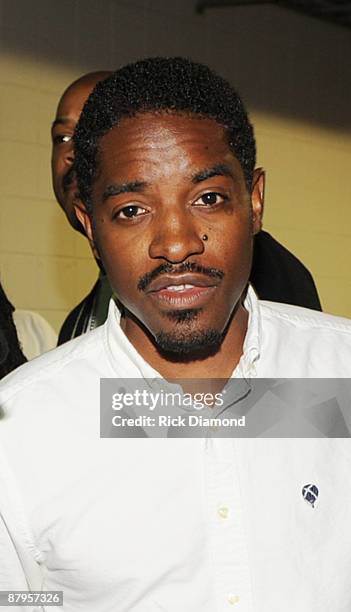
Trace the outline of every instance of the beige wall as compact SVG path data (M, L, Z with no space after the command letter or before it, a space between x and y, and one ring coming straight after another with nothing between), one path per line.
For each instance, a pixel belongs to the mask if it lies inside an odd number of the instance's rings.
M349 178L351 165L351 138L349 109L351 105L351 79L348 67L350 55L350 31L269 6L211 10L199 17L193 10L194 2L183 0L176 3L160 0L100 0L0 0L2 50L0 64L0 273L6 291L17 307L35 310L41 313L58 329L65 315L89 290L96 277L96 269L84 240L70 228L54 200L50 182L50 149L49 130L58 97L68 83L84 72L101 68L111 68L147 55L164 54L182 54L210 64L235 84L248 103L256 128L260 163L267 168L265 227L302 259L314 275L325 310L351 317L351 229L351 191Z
M259 146L259 161L267 170L267 178L265 226L273 235L299 257L312 272L319 292L324 310L339 315L351 317L351 184L348 179L351 169L351 135L339 133L330 129L314 127L286 119L281 120L267 116L258 115L256 123Z

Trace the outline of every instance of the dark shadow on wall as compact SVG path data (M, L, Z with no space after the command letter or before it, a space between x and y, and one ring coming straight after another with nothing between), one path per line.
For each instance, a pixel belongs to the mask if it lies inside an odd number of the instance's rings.
M343 131L351 129L351 72L348 67L351 56L351 30L282 8L267 6L229 7L208 10L204 16L214 22L227 23L227 29L232 31L231 47L227 45L226 49L220 49L221 59L215 61L216 68L220 69L220 62L224 67L225 76L237 74L236 85L251 108L267 112L272 115L279 115Z
M3 51L72 67L82 72L99 68L113 68L146 55L185 55L209 64L230 80L238 89L250 108L343 131L351 129L351 73L349 66L351 55L351 30L281 8L269 5L210 9L200 16L195 10L196 0L40 0L0 0L2 12L1 38Z

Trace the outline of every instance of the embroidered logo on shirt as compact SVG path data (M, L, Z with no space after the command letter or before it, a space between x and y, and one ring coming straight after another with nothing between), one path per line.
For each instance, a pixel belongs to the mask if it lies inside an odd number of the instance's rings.
M319 493L319 491L316 485L312 484L306 484L302 489L302 493L303 497L307 503L311 504L312 508L314 505L318 497Z

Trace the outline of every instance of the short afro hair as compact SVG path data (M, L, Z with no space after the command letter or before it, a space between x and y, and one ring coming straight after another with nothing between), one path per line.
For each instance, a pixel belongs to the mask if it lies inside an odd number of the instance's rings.
M139 61L121 68L106 79L98 83L86 103L81 114L74 137L75 151L75 166L80 196L90 213L92 209L92 186L97 175L99 142L103 135L125 118L141 113L179 113L189 115L197 115L217 121L227 132L229 146L241 164L247 187L250 193L256 157L256 148L253 129L244 106L239 96L229 83L206 66L180 57L168 58L156 57Z

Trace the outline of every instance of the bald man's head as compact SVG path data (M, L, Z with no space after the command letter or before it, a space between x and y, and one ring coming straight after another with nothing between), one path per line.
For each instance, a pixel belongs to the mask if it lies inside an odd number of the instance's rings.
M68 219L73 228L84 233L83 229L75 214L74 207L74 202L77 197L77 189L75 176L72 167L74 157L72 137L84 104L97 83L110 75L109 71L97 71L82 76L67 87L60 100L58 105L55 119L52 126L52 175L53 187L57 201L65 212Z

